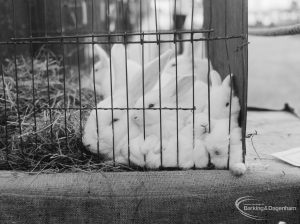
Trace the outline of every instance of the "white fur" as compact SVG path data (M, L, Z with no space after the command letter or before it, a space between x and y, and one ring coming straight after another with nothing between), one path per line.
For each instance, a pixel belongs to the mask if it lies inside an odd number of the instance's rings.
M229 119L219 119L217 120L212 120L211 133L208 134L205 139L205 145L208 152L210 154L211 162L217 169L223 169L227 168L228 164L228 154L229 156L229 168L235 176L242 175L246 170L245 165L242 160L242 148L241 135L241 131L240 127L238 127L237 123L231 123L230 136L229 133Z
M210 96L210 114L212 118L216 119L229 118L230 108L231 85L231 78L233 78L233 75L228 75L222 82L219 75L216 73L212 73L211 76L211 80L212 84ZM231 110L231 116L233 121L237 122L238 116L239 116L240 108L239 100L237 96L234 96L234 91L232 91ZM206 112L208 112L208 108L207 107Z
M178 134L178 143L177 140L177 133L173 135L165 141L162 147L162 153L160 150L160 142L158 136L151 136L151 141L155 148L150 148L147 153L146 157L147 159L146 166L150 168L158 168L159 166L168 167L177 167L185 169L191 168L194 166L197 168L203 168L207 167L209 161L207 152L204 143L203 138L205 134L206 130L207 122L207 115L204 119L204 113L200 119L200 115L197 115L196 124L194 127L194 133L192 123L190 123L181 129ZM161 152L162 154L162 164L161 163Z
M91 69L89 83L91 89L94 90L94 83L95 85L95 89L97 94L99 94L103 98L107 98L111 93L111 86L113 91L126 85L126 68L127 70L127 78L129 83L132 80L134 75L141 69L140 65L132 60L128 59L126 62L125 50L125 46L121 44L114 44L111 50L111 61L108 55L100 45L94 45L94 53L95 63L93 68ZM127 68L125 67L127 62ZM112 65L109 64L112 63Z
M194 141L193 158L194 164L196 168L203 168L207 167L209 161L208 154L208 153L206 149L204 140L206 135L207 135L209 122L208 124L208 118L207 114L203 113L195 113L194 116L194 123L193 120L193 116L190 116L186 123L186 125L183 129L184 132L185 130L185 136L189 136L189 139L190 145L193 141L193 135L194 137Z
M135 106L137 108L143 108L145 105L145 109L144 114L142 110L133 112L132 118L141 129L145 128L146 136L154 135L160 138L160 134L162 137L162 146L166 144L170 137L176 135L177 125L179 130L183 127L186 118L191 113L188 111L178 111L178 116L177 118L176 110L160 109L160 102L162 108L176 109L176 96L178 100L181 103L181 98L188 89L190 89L191 77L184 77L178 81L177 96L176 93L176 86L174 86L172 82L166 85L166 86L160 93L158 89L154 89L138 100Z
M123 140L128 138L128 134L130 139L136 138L140 132L136 125L129 119L127 122L127 114L126 110L118 110L117 108L122 108L133 107L136 101L142 94L142 71L139 71L129 83L128 96L128 103L127 100L126 87L117 89L112 97L108 97L102 101L97 106L97 108L106 108L107 110L97 109L98 118L98 122L96 118L96 110L92 111L85 125L83 138L83 142L89 151L96 153L98 152L98 144L99 146L99 153L107 158L112 158L113 154L113 145L115 148L115 152L116 158L120 154L126 157L124 149L129 147L125 145L124 147L119 146L119 142L127 142ZM157 81L158 73L158 59L155 59L146 65L144 73L145 83L145 92L149 91ZM169 51L160 56L161 65L164 66L173 52ZM112 120L112 114L111 107L115 108L113 112L113 117L118 120ZM114 125L114 134L112 130L112 122ZM131 116L132 111L128 111L129 115ZM123 74L119 73L117 75L124 75L124 70ZM127 130L129 123L129 134ZM97 136L97 125L99 131ZM110 103L113 98L113 105ZM117 67L118 63L113 65ZM112 63L116 63L114 60Z
M154 89L138 100L135 107L140 108L145 104L145 119L142 111L133 112L132 118L141 129L145 128L146 138L145 143L142 149L147 156L146 166L150 168L158 168L161 164L165 167L173 167L190 168L196 164L197 168L204 168L208 163L208 155L203 144L201 137L207 125L207 116L201 115L197 115L196 122L194 129L196 138L195 142L193 142L193 134L192 115L192 111L178 111L178 118L175 110L161 110L161 121L160 118L160 111L147 109L152 105L155 108L159 109L159 94L158 90ZM182 78L178 81L177 91L178 89L178 105L183 108L188 104L186 101L191 102L190 95L188 98L186 92L190 92L193 79L190 75ZM161 93L161 97L162 107L175 108L176 106L176 85L175 87L172 82L165 86ZM178 165L177 162L177 133L178 137ZM160 153L162 150L162 160L163 164L160 163L161 157ZM162 138L162 142L160 142L160 134ZM178 123L178 134L177 131L177 121ZM159 133L161 129L163 133ZM143 126L145 122L145 127Z

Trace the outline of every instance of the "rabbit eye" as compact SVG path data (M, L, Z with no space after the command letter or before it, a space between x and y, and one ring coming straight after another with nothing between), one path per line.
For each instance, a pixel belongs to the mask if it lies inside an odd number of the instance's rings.
M114 118L112 122L110 124L111 126L113 122L114 123L120 120L118 118Z
M221 154L219 150L215 149L214 152L215 155L217 156Z
M177 65L174 63L170 66L175 67Z
M229 106L229 102L227 102L226 105L227 108Z
M154 106L154 104L149 104L149 108L153 108Z

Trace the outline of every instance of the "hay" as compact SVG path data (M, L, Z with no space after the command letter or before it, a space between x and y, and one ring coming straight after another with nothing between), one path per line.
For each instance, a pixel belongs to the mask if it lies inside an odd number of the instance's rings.
M82 133L81 131L90 110L85 109L94 107L94 92L87 88L81 87L81 107L82 109L80 114L80 97L78 73L70 67L62 66L62 59L56 56L50 51L42 48L35 57L33 61L28 57L19 56L15 59L7 59L2 67L0 101L0 169L7 169L20 170L34 172L53 172L87 170L109 170L113 171L125 170L130 169L121 165L113 166L112 161L103 161L98 155L92 155L84 149L81 141ZM18 79L16 83L16 71ZM81 80L86 79L83 76Z

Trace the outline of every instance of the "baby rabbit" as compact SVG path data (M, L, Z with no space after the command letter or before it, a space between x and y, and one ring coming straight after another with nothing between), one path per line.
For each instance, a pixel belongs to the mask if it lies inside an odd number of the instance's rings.
M201 113L195 113L195 123L193 126L193 120L191 115L186 123L186 125L181 128L178 133L178 138L175 130L173 135L166 139L163 139L164 143L163 145L162 152L160 150L160 143L159 136L155 135L152 135L146 138L144 145L146 145L147 149L145 153L146 155L146 167L151 168L157 168L161 166L167 168L173 167L177 167L186 169L190 168L194 166L197 168L204 168L208 166L209 160L207 151L204 143L204 139L207 133L208 121L207 114Z
M229 168L233 174L238 176L244 174L246 168L242 158L242 153L241 130L238 124L238 118L240 110L240 106L238 98L232 93L231 106L230 104L231 88L231 79L234 75L228 75L222 82L217 75L212 75L211 78L212 85L210 98L211 132L206 136L205 141L206 148L211 157L211 161L217 169L227 168L228 158L229 155ZM230 136L229 133L229 117L231 118L230 123ZM206 108L204 112L208 112L208 108ZM229 116L230 110L230 105L231 107L231 113Z
M137 101L135 107L142 108L145 104L145 112L139 111L134 112L132 118L141 130L145 129L146 138L144 145L140 148L147 156L146 166L150 168L157 168L162 165L164 167L172 167L191 168L194 164L193 155L194 151L192 125L185 127L184 124L186 119L192 115L191 111L185 110L180 110L187 100L186 93L190 91L193 83L193 77L189 76L179 78L177 89L175 83L172 81L166 85L164 89L161 90L161 95L159 95L159 91L155 88ZM159 96L161 96L161 106L163 107L176 109L176 89L177 91L177 101L179 110L177 117L176 110L162 109L161 114L159 110ZM205 152L204 147L201 143L200 139L197 139L196 145L203 154L207 154ZM178 135L178 148L179 154L177 151L177 133ZM178 161L177 160L177 154L178 154Z
M137 125L143 130L145 127L145 132L147 137L153 135L160 136L160 130L162 131L161 135L163 140L167 139L171 136L175 134L177 127L176 104L176 94L178 101L178 105L180 108L180 102L182 101L182 97L184 97L185 92L189 90L191 86L192 77L184 77L178 80L178 85L176 90L176 85L172 82L166 85L165 88L160 91L158 89L154 89L148 92L144 97L140 97L137 101L135 107L138 108L143 108L143 104L145 107L145 113L141 110L132 113L132 118ZM184 120L183 118L191 113L188 111L178 111L178 127L180 130L183 125ZM162 108L170 108L168 109L160 109L160 102ZM176 93L177 89L178 90L177 94Z
M210 103L210 114L212 118L216 119L229 118L230 108L231 105L231 116L233 121L237 122L240 110L240 106L238 97L234 95L234 91L232 91L232 95L231 104L230 106L231 88L231 79L235 76L231 75L228 75L222 82L220 77L219 74L213 72L210 77L211 77L211 82ZM206 108L205 112L208 112L208 108Z
M125 46L121 44L116 44L112 46L111 53L111 58L112 64L110 61L110 59L106 52L102 49L100 45L94 44L94 50L95 64L91 71L90 76L90 88L94 90L94 81L95 83L95 89L97 94L99 94L102 99L107 98L111 93L111 85L113 90L124 87L126 84L126 73L120 76L118 73L119 70L126 71L126 64L127 62L127 72L128 80L130 81L134 75L139 70L141 66L135 62L128 59L126 62L125 52ZM113 68L111 72L111 67Z
M197 47L199 43L192 44L188 41L189 42L184 42L183 49L183 53L179 55L174 57L169 61L164 70L161 81L161 88L171 81L175 82L176 78L176 72L178 78L185 76L194 76L195 80L199 80L207 84L208 68L208 61L206 58L202 58L198 56L200 54L196 51L200 50ZM210 63L211 71L209 72L215 72ZM159 84L158 82L154 88L159 88ZM194 47L194 51L192 50Z
M143 90L142 73L141 68L128 83L128 92L126 93L127 87L125 86L115 90L113 96L108 97L102 101L97 106L98 109L91 112L85 125L83 138L82 141L89 151L100 154L107 159L112 159L114 154L117 162L119 161L124 162L126 155L126 145L120 143L129 139L133 139L138 136L136 126L130 119L128 119L132 111L126 111L127 106L130 108L134 106L137 99L142 96ZM159 73L159 58L157 58L145 65L144 74L144 84L145 82L144 91L146 92L153 88L154 85L157 81ZM123 69L123 65L118 63L118 60L112 60L112 64L116 70L116 80L122 75L126 75ZM172 51L166 51L160 58L160 64L163 69L172 54Z
M206 148L210 155L211 163L218 169L222 169L227 168L228 164L230 170L234 175L239 176L245 173L246 167L242 159L242 150L241 133L241 129L234 123L231 124L230 135L229 132L229 119L220 119L218 120L213 120L212 125L211 132L206 136L205 140L205 144Z
M209 161L208 154L205 147L203 139L206 133L206 121L202 122L198 118L196 124L194 128L194 134L193 132L193 128L192 124L187 125L181 129L178 135L178 142L177 139L177 135L172 136L169 140L163 153L166 156L163 156L163 164L170 167L177 167L177 156L178 158L178 167L186 169L191 168L194 166L197 168L204 168L208 166ZM178 146L178 152L177 149L177 144Z

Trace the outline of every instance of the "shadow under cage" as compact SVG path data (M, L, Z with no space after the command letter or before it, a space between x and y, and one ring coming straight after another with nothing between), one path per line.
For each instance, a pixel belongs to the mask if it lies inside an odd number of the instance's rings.
M8 169L38 171L43 170L128 170L212 168L221 169L230 169L236 176L245 173L247 96L247 0L155 0L151 1L141 0L91 0L22 1L12 0L5 5L5 23L1 26L7 31L0 43L1 51L6 53L1 54L1 117L0 169Z

